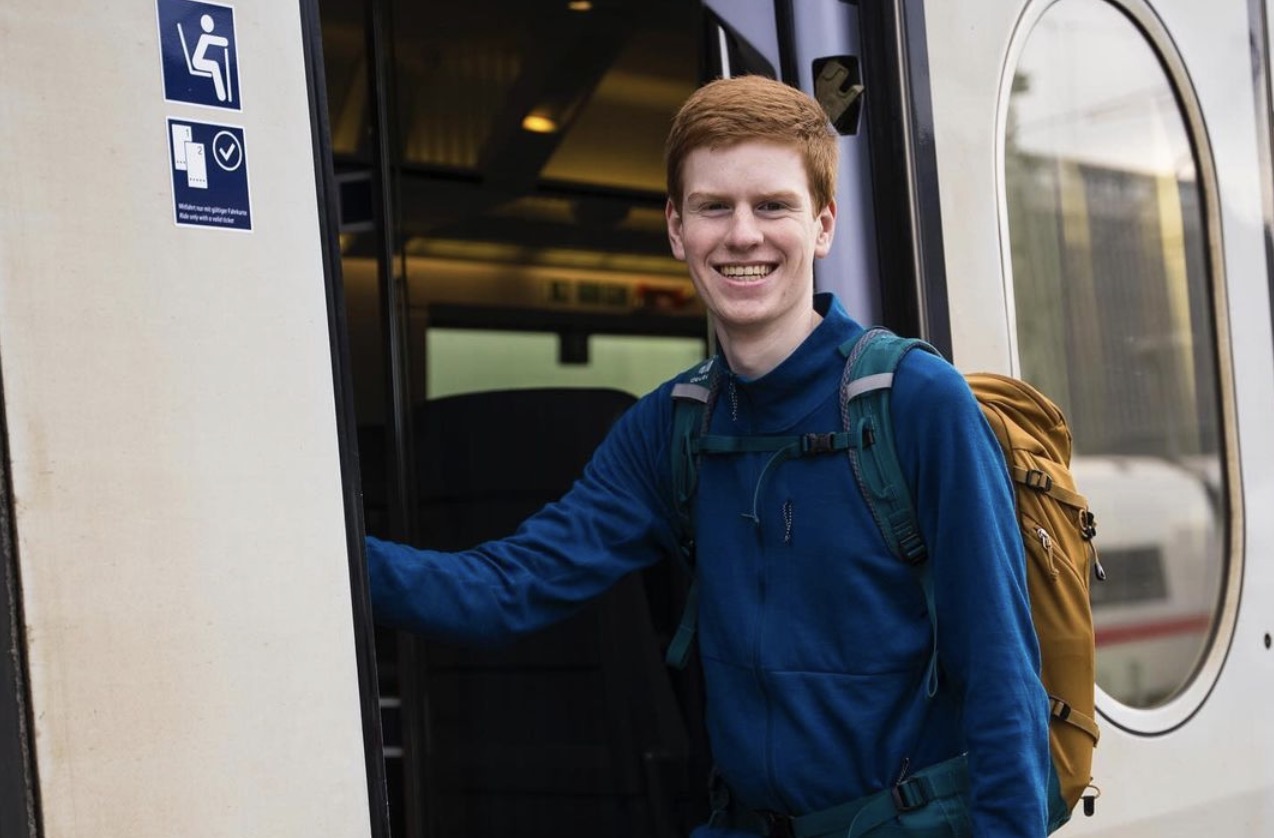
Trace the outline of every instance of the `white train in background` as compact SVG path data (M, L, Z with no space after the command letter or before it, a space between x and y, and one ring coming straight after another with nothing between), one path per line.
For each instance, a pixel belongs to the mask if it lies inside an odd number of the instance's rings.
M414 404L465 390L564 385L641 391L704 353L708 328L682 267L666 254L660 152L668 117L695 85L712 76L765 72L817 95L843 136L837 244L816 275L858 318L926 337L966 371L991 370L1028 378L1064 407L1075 438L1075 474L1096 515L1105 582L1094 582L1101 739L1094 766L1097 812L1064 826L1065 834L1125 838L1268 838L1274 828L1274 433L1274 154L1271 149L1271 20L1267 0L475 0L459 5L430 0L149 0L129 4L0 2L0 688L0 835L27 838L190 836L462 836L682 835L701 804L685 685L653 676L616 681L628 659L555 667L575 678L531 725L483 720L507 686L504 664L373 631L363 568L363 532L429 540L431 524L416 517L423 476L468 428L433 437L415 426ZM638 683L671 740L633 744L636 723L616 710ZM589 728L545 745L499 741L542 724ZM494 685L492 697L455 699L461 677ZM477 737L454 763L445 754L459 733ZM512 466L508 485L533 482Z
M1225 558L1224 529L1217 505L1216 485L1178 465L1164 460L1131 457L1118 459L1077 458L1073 469L1094 509L1104 510L1100 528L1100 561L1114 571L1093 585L1093 603L1099 653L1099 681L1109 698L1136 707L1148 708L1171 702L1183 685L1192 680L1207 651L1220 596Z

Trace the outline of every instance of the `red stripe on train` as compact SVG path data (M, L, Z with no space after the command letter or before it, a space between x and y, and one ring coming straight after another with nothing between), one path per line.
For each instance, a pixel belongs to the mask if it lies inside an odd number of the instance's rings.
M1143 622L1121 626L1096 629L1096 646L1111 645L1183 634L1208 632L1212 623L1212 614L1200 614L1183 617Z

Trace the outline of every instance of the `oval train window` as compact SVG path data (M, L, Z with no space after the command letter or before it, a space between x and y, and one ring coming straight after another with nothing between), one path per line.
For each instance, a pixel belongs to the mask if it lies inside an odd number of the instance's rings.
M1127 708L1164 706L1192 685L1209 654L1227 573L1225 431L1208 232L1195 147L1178 91L1146 34L1122 10L1103 0L1060 0L1042 12L1022 43L1004 118L1004 187L1020 375L1057 400L1069 419L1074 439L1074 472L1097 517L1097 547L1107 578L1091 584L1100 688Z

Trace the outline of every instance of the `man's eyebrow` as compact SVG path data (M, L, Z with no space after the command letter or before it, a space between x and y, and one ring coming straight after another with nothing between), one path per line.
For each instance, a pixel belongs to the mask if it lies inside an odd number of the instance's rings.
M802 197L798 191L788 190L780 190L772 192L764 192L749 198L749 202L762 202L778 200L790 203L798 203L802 202ZM717 201L732 201L732 197L712 192L691 192L686 195L684 200L688 202Z
M762 201L779 200L789 203L800 203L803 199L798 191L781 190L775 192L762 194L758 200Z
M725 197L716 193L706 192L692 192L685 196L685 201L694 201L717 200L717 201L726 200Z

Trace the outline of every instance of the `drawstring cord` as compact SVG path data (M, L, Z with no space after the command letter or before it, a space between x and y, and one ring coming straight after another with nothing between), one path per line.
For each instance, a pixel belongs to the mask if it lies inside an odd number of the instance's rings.
M759 530L760 524L758 511L759 505L759 499L764 482L773 467L782 462L787 460L800 451L800 443L793 443L774 452L767 462L760 475L754 489L751 512L743 512L741 516L752 521Z

